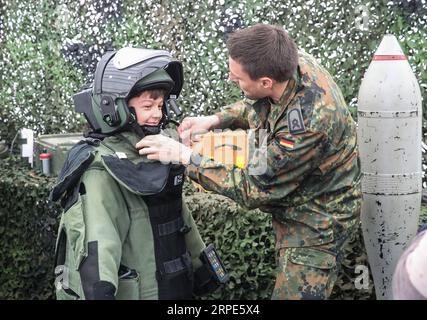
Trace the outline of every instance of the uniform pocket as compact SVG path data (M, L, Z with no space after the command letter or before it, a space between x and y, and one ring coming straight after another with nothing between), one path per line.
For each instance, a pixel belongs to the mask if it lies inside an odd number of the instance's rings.
M73 250L71 250L66 231L67 226L65 222L65 215L63 215L61 219L55 250L55 282L56 296L58 300L78 300L82 298L80 287L80 276L74 261L75 256Z
M72 251L74 259L74 264L76 271L80 265L83 260L87 255L87 250L85 240L85 231L86 231L83 211L84 207L84 202L85 196L81 195L76 203L65 212L63 216L63 221L67 236L68 240L67 243Z
M335 255L331 253L311 248L305 248L292 248L289 257L289 261L295 264L307 266L320 269L326 269L326 270L334 268L337 266L336 259Z
M140 279L139 274L136 274L136 277L132 278L125 278L119 279L117 292L116 297L117 300L139 300L140 298Z
M330 295L336 280L336 258L332 253L312 248L286 248L280 250L279 267L279 271L277 275L275 287L273 291L272 299L308 300L319 299L327 299Z

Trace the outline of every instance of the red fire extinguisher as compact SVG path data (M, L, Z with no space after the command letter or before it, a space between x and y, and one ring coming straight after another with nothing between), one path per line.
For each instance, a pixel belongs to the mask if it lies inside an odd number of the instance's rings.
M50 164L51 154L46 151L48 150L44 149L43 151L44 152L39 155L39 159L41 160L42 164L42 171L46 176L50 176Z

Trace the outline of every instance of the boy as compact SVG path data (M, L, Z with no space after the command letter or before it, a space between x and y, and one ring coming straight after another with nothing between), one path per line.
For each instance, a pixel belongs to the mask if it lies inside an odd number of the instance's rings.
M132 48L124 48L116 52L107 52L97 66L93 87L74 96L76 111L83 112L91 128L86 140L80 142L70 152L52 194L52 200L60 200L64 210L61 220L56 248L56 290L58 299L190 299L193 295L211 291L219 286L217 278L210 267L199 258L205 248L192 217L182 199L182 188L185 168L181 165L165 165L140 156L135 148L135 143L148 134L163 133L168 121L170 107L176 106L169 101L178 97L182 87L183 78L181 62L172 59L167 51Z

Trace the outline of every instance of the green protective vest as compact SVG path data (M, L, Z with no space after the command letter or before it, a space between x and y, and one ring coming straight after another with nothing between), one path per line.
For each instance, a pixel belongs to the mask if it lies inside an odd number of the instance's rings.
M140 156L134 146L141 138L131 133L119 133L93 145L82 143L75 147L74 152L70 152L68 160L52 193L54 201L61 198L64 211L61 218L56 247L56 293L58 299L101 299L113 296L117 299L188 299L192 297L194 282L194 271L203 265L198 256L205 247L192 217L182 198L182 186L184 179L184 167L179 165L165 165L158 162L151 162Z

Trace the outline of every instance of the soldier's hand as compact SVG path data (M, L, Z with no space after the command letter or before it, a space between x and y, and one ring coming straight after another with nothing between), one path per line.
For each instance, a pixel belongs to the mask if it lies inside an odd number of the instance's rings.
M215 115L210 116L194 117L186 117L178 128L178 132L181 140L186 146L190 146L192 142L196 142L200 140L200 136L205 133L219 125L219 118Z
M136 144L136 148L139 149L139 154L143 155L147 155L147 159L160 161L163 163L188 164L190 157L192 153L192 149L173 139L160 134L156 135L150 135L145 137Z

